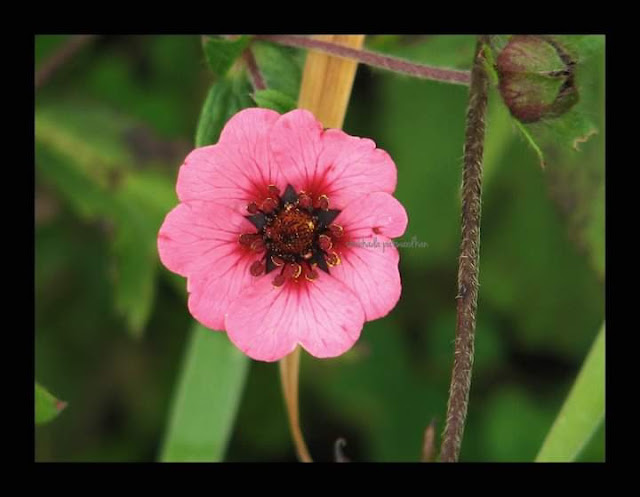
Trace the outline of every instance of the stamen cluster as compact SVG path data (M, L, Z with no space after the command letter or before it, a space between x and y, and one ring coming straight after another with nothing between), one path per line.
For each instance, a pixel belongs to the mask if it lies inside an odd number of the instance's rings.
M318 278L317 268L329 274L329 268L340 263L340 258L334 247L343 233L343 229L340 225L332 224L341 211L336 209L329 209L329 198L323 194L314 199L304 191L297 193L292 186L288 184L282 196L278 187L274 185L268 185L269 196L260 203L252 202L246 207L249 213L246 217L258 230L254 233L242 233L239 238L239 243L250 250L262 253L262 257L250 266L251 275L258 276L279 269L279 274L271 281L275 287L281 286L288 280L297 280L303 276L307 280L312 281Z

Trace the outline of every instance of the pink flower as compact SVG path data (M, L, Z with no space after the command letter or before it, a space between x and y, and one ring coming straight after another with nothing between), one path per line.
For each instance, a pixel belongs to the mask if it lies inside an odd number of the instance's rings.
M398 268L399 254L391 239L403 235L408 219L403 206L393 197L398 173L390 156L369 139L353 137L337 129L325 130L309 111L297 110L282 115L270 110L253 108L240 111L226 125L217 144L192 150L179 171L177 193L181 203L168 214L158 234L159 255L166 268L188 278L189 310L198 321L211 329L226 330L231 341L247 355L257 360L276 361L290 353L299 344L315 357L333 357L348 351L360 336L364 322L386 316L397 303L402 289Z

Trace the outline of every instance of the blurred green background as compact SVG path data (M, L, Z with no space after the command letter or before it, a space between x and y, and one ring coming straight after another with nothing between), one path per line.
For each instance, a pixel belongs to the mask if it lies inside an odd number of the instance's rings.
M159 458L192 322L186 306L185 281L162 268L158 261L154 237L166 213L177 201L174 191L177 170L193 143L201 108L213 81L198 36L97 36L36 91L35 235L36 273L35 379L69 405L57 419L35 428L37 461L151 461ZM514 126L496 91L491 90L486 148L476 358L461 461L533 461L604 319L604 49L597 49L579 63L580 109L600 130L578 151L552 138L542 142L548 163L544 171ZM425 427L435 417L438 434L443 430L453 351L460 201L459 194L467 88L414 79L359 66L344 130L352 134L371 137L395 159L399 173L397 196L407 209L410 221L404 240L425 241L428 247L401 249L402 298L394 311L384 319L366 324L360 341L350 352L333 360L319 360L303 354L300 386L302 423L310 450L316 460L331 461L336 438L347 438L346 456L356 461L418 461ZM289 433L276 364L251 362L225 457L227 461L294 461L295 457ZM469 69L475 42L472 36L368 36L368 48L425 63ZM36 71L68 40L66 36L37 36L35 49ZM604 431L602 427L579 458L597 462L604 459ZM291 59L301 67L305 53L290 50ZM215 385L219 378L202 379Z

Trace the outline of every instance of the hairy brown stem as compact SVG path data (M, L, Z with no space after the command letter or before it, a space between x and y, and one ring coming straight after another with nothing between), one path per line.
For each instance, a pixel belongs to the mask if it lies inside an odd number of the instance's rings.
M449 397L446 422L440 456L442 462L457 462L459 455L466 418L473 363L478 287L478 269L480 234L482 169L485 133L485 121L488 95L488 77L483 64L483 46L489 40L484 36L480 36L477 43L471 75L466 123L462 188L462 229L458 277L457 314L454 361Z
M95 37L95 35L78 35L73 36L48 58L42 64L35 74L35 89L38 90L52 77L54 73L68 61L83 47Z
M468 85L470 80L470 72L466 71L435 67L414 63L401 59L364 50L352 48L325 41L294 35L256 35L255 39L263 40L289 46L321 51L341 58L352 59L364 64L379 68L409 75L414 77L455 84Z

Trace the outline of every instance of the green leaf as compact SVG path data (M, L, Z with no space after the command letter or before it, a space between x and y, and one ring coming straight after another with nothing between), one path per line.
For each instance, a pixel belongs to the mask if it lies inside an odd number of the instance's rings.
M194 324L184 359L182 372L173 398L170 417L161 455L162 462L191 461L212 462L222 460L230 437L245 382L249 364L248 358L232 345L225 334L209 330L198 324Z
M108 216L113 214L114 203L111 197L94 178L92 178L73 161L49 147L39 139L38 132L36 130L36 164L40 176L55 187L82 219L89 220L94 220L101 216Z
M172 183L168 177L139 169L137 156L127 145L126 138L137 125L132 121L99 107L73 102L65 102L36 109L36 162L42 177L53 184L82 218L91 222L105 220L109 222L108 236L114 256L114 289L116 310L124 317L133 336L140 337L151 313L155 290L155 276L159 265L156 246L157 232L164 217L176 201Z
M544 155L541 148L536 142L532 135L529 131L526 126L516 119L513 119L514 124L518 130L525 139L527 143L536 154L538 157L541 166L543 169L546 165Z
M550 145L569 147L577 152L581 151L581 146L598 133L598 128L592 121L584 111L582 105L578 104L575 108L560 117L541 121L536 123L521 126L527 128L531 131L531 134L536 136L537 140L546 142Z
M230 79L220 79L212 85L202 108L196 132L195 145L199 147L216 143L225 124L234 114L243 109L252 106L250 95L251 88L244 74L241 73Z
M604 421L605 409L604 401L605 391L605 326L604 323L563 406L544 442L536 459L537 462L569 462L575 460L596 431Z
M231 105L231 85L229 81L225 80L220 80L212 85L202 108L196 131L195 143L197 147L205 146L216 143L220 133L228 117L228 110Z
M66 101L37 107L35 117L36 141L69 162L75 170L99 187L106 188L113 184L124 170L134 167L135 157L124 144L123 136L126 130L134 126L133 122L104 108L89 105L83 102Z
M55 418L64 410L67 405L66 402L59 400L38 383L36 381L35 386L35 424L39 425L42 424L47 423Z
M113 242L113 248L117 263L116 307L119 312L126 317L130 329L135 337L140 337L151 312L155 293L155 277L158 265L157 242L157 234L166 215L177 203L174 186L166 177L157 173L140 171L129 175L124 178L117 193L118 211L116 217L116 236Z
M282 112L294 109L300 85L302 60L298 51L285 47L281 47L266 43L256 42L251 45L256 62L269 90L258 91L254 97L258 105ZM212 85L202 108L196 132L196 147L204 146L216 143L220 133L227 121L236 113L245 108L255 106L251 97L252 89L244 69L229 72L228 67L219 75L225 75ZM240 43L240 39L231 41L212 38L207 41L208 45L214 39L212 47L218 44ZM248 37L243 37L246 42L243 49L247 47Z
M140 338L151 312L155 293L155 277L157 269L157 258L156 238L159 227L152 223L149 213L140 208L140 204L130 197L124 191L118 194L119 206L119 212L115 219L115 235L112 245L116 262L115 267L115 305L118 312L125 317L130 331L134 337Z
M269 89L256 91L253 96L253 98L260 107L271 109L281 113L286 113L296 108L296 101L287 95L277 90Z
M578 58L579 62L583 62L593 55L600 51L604 50L605 42L605 35L554 35L553 37L564 45L566 49Z
M138 171L134 174L129 174L124 180L120 188L127 197L133 200L138 204L153 218L152 223L159 229L161 224L169 210L175 206L178 201L173 181L168 180L166 176L156 171Z
M203 47L207 61L211 69L216 76L221 77L226 75L234 63L241 55L248 45L250 40L249 36L243 35L233 39L227 39L219 37L210 37L205 40Z
M297 102L302 74L302 68L305 56L305 52L289 47L280 46L263 42L254 42L251 47L253 53L260 71L266 84L267 88L276 90L286 95L295 102Z
M594 199L590 204L589 213L587 217L588 221L584 226L582 233L585 245L588 247L589 255L593 266L599 276L603 281L605 274L605 186L603 181L597 188Z
M605 423L601 423L600 427L596 431L588 443L580 453L575 461L578 462L605 462L605 447L606 439L605 441L606 430Z

